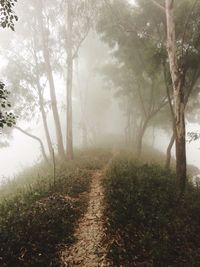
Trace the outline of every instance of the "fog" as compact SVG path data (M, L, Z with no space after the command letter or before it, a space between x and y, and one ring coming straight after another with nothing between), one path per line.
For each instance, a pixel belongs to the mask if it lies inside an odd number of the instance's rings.
M57 100L57 105L63 138L64 148L66 144L66 112L67 106L66 102L67 62L68 48L66 48L67 39L67 27L64 21L67 15L63 11L63 1L56 1L55 8L52 1L43 1L43 6L38 7L43 9L42 14L37 13L38 5L37 1L30 3L21 0L14 9L19 18L15 23L15 31L1 28L1 41L0 45L1 57L1 77L10 93L11 110L16 114L16 125L31 134L40 138L48 155L48 147L37 92L36 71L39 76L39 81L43 96L44 108L53 148L57 152L58 147L54 119L52 112L52 104L54 100L51 99L49 79L45 65L45 56L44 45L49 46L49 58L52 70ZM97 26L98 22L95 18L98 14L98 7L101 11L101 3L87 7L96 10L96 16L89 10L85 18L83 13L76 18L74 24L83 23L73 28L77 31L73 38L75 55L73 61L72 102L73 118L72 122L73 136L73 145L75 149L94 146L99 146L110 143L111 146L118 143L125 144L125 130L127 126L126 101L122 92L122 98L119 92L123 90L123 84L117 85L116 76L109 78L109 71L105 74L106 66L110 64L117 65L117 61L115 53L121 45L114 44L115 37L109 41L106 26ZM43 160L40 144L12 127L7 130L3 128L2 143L6 138L7 146L0 149L0 155L1 165L0 176L3 180L7 175L11 178L24 168L31 166ZM152 139L152 124L144 135L143 145L150 145L154 142L154 146L165 154L171 134L170 126L164 127L158 123L155 127L154 141ZM187 162L200 168L199 155L200 141L187 142ZM187 118L187 132L198 132L199 126L193 119ZM87 30L84 27L89 15L92 16L91 24ZM47 41L43 40L42 34L46 34ZM167 125L170 118L165 117ZM34 63L34 52L37 62ZM175 155L173 147L171 154ZM85 34L84 39L80 34ZM43 14L42 23L40 20ZM132 105L134 111L134 101ZM137 105L136 110L140 110ZM137 130L133 128L133 132Z
M85 267L110 266L200 266L200 111L200 1L147 0L0 0L0 210L0 267L53 267L76 266Z

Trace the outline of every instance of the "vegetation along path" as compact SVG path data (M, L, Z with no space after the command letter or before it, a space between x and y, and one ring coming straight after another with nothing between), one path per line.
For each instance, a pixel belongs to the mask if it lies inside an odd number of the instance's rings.
M76 266L87 267L95 267L106 266L105 259L106 250L102 248L101 243L103 233L103 223L102 219L103 207L103 191L101 183L102 171L96 171L93 176L91 186L91 190L89 194L89 203L87 211L83 218L80 221L77 229L75 235L77 242L69 249L64 252L62 256L62 262L63 266L68 267Z

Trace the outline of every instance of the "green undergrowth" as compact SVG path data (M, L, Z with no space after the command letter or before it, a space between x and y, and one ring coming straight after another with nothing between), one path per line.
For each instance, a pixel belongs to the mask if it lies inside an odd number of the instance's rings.
M67 176L69 177L73 177L75 172L80 171L95 170L100 169L110 160L111 154L109 150L95 148L97 149L79 150L75 151L75 156L73 161L61 161L56 158L55 167L52 160L49 165L43 162L36 165L30 168L24 170L13 179L6 181L4 185L0 187L0 204L2 199L6 199L11 198L17 193L22 191L29 191L33 188L39 187L46 188L47 192L55 183L58 186L63 179L62 178ZM54 166L55 168L55 178L54 175Z
M179 198L176 193L175 178L175 173L168 171L158 165L152 164L144 164L134 161L131 156L123 155L114 159L108 168L106 174L104 181L105 193L105 209L104 213L106 237L104 241L109 243L108 259L112 262L113 266L153 266L157 267L178 266L200 266L200 241L199 237L200 227L200 188L188 184L184 200Z
M109 153L105 151L88 150L84 152L77 152L74 161L62 163L56 160L56 166L41 164L26 170L13 180L1 187L0 208L0 267L34 267L59 266L59 253L64 246L74 243L74 231L77 221L84 212L87 206L87 192L89 191L91 178L93 171L103 167L110 157Z

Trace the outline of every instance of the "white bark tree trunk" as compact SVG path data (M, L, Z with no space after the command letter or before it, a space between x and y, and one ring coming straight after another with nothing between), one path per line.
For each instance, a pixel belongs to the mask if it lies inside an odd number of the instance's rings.
M48 43L48 38L45 27L44 26L42 10L42 4L41 0L39 0L38 3L38 20L41 30L42 46L42 50L45 63L47 77L49 84L50 93L53 116L55 125L57 141L58 149L58 153L60 158L63 159L65 158L65 153L64 149L62 131L61 127L60 118L58 110L56 92L54 80L53 73L51 65L50 58Z
M73 121L72 114L72 97L73 77L73 52L72 33L72 29L73 25L72 20L72 2L71 0L67 0L67 92L66 96L67 114L67 118L66 127L67 125L66 134L67 132L66 139L66 140L67 159L72 161L73 157L73 130L72 119Z
M175 127L176 149L176 162L177 184L182 195L185 191L186 179L186 155L185 132L185 115L184 92L184 74L182 69L179 69L177 60L176 51L176 38L175 34L174 11L174 0L165 0L166 15L167 27L167 48L170 70L173 87L174 114L175 116Z

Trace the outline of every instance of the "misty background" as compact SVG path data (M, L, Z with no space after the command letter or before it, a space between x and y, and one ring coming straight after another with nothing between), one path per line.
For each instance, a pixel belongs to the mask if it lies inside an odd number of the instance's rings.
M81 122L85 121L88 127L87 138L88 146L101 144L107 140L114 143L124 139L124 130L126 126L126 119L124 109L120 99L116 95L116 90L111 86L102 73L101 68L103 65L113 60L111 53L112 49L104 43L103 43L93 27L91 28L88 35L81 45L74 64L73 97L73 122L74 144L75 148L80 148L84 146L83 134ZM1 77L3 77L8 89L11 93L15 90L22 93L22 95L34 90L30 84L11 80L17 78L15 71L15 67L21 72L23 77L27 76L26 70L23 74L23 68L17 63L25 57L27 62L27 68L29 63L26 55L28 47L24 38L29 36L28 28L32 27L31 14L32 10L31 5L27 8L26 1L21 0L16 7L16 12L20 18L15 27L15 32L11 32L9 29L0 29L1 39L0 49L1 57ZM0 179L2 180L9 176L11 178L24 168L31 166L38 162L42 159L40 145L34 140L15 129L11 129L8 134L1 133L2 145L0 152L1 167L0 172ZM19 102L18 110L22 107L26 106L25 115L21 117L20 110L17 122L19 126L42 139L46 150L47 150L47 145L43 128L41 116L35 106L29 107L28 97ZM58 105L61 121L63 136L65 136L66 123L65 114L66 107L65 102L66 96L65 83L62 66L55 66L54 75ZM144 142L164 152L166 151L170 136L170 132L158 128L154 134L151 126L145 134ZM192 164L200 168L200 163L199 159L200 153L200 141L187 143L187 159L189 164ZM44 81L44 97L46 104L47 118L54 148L57 149L51 109L49 106L50 99L48 86L46 81ZM196 123L187 122L187 131L198 131L199 125ZM58 24L54 28L50 28L52 36L58 34ZM57 51L59 58L59 47L55 46ZM10 73L5 77L5 73L10 69ZM33 92L30 97L35 97ZM12 106L15 99L11 100ZM28 119L24 118L28 113ZM134 5L134 0L130 2ZM17 61L12 64L12 60ZM22 84L23 89L20 88Z

